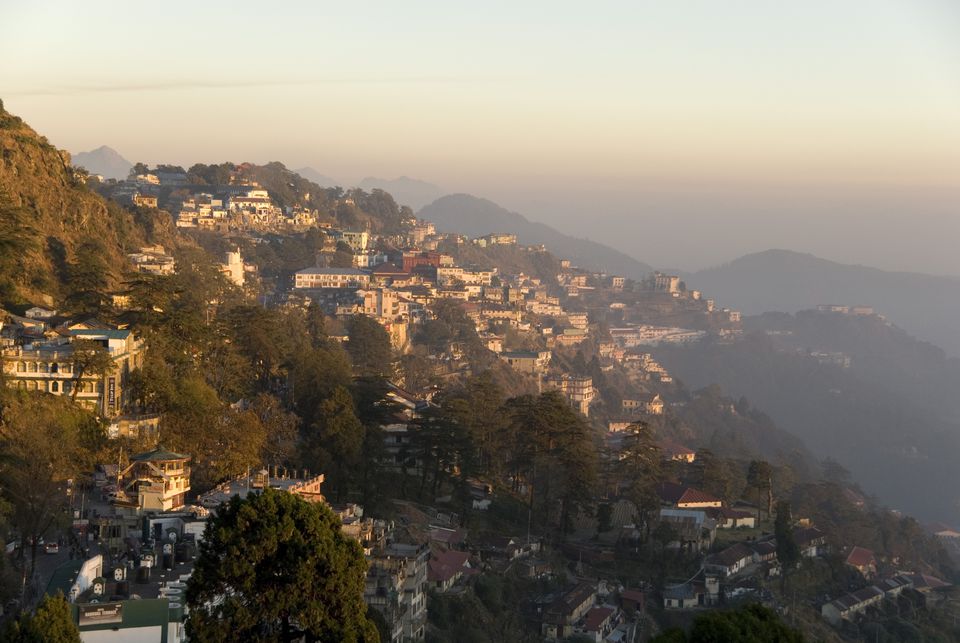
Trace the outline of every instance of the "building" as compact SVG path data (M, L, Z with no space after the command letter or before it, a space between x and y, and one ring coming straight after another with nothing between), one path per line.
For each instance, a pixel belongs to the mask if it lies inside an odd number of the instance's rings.
M364 231L358 232L342 231L334 234L338 242L342 242L349 246L355 255L365 252L368 248L370 240L369 232Z
M864 612L868 608L881 602L884 597L884 592L875 586L870 586L845 595L822 606L821 611L822 616L833 625L839 625L842 620L851 620L857 614Z
M871 550L857 546L854 546L849 553L845 561L847 565L851 566L858 570L864 577L869 579L876 575L877 569L877 562L873 552Z
M665 482L658 485L657 490L659 497L664 504L681 508L700 508L721 507L723 503L720 499L700 490L671 482Z
M265 468L248 475L239 477L222 483L198 497L198 502L202 507L213 509L228 501L235 496L245 497L252 492L257 492L267 488L284 491L300 497L309 502L325 502L322 489L325 478L323 474L301 477L280 472L278 467L272 472Z
M121 482L120 487L127 496L129 504L134 504L139 511L155 511L162 512L175 511L183 508L186 494L190 489L190 456L180 454L166 450L159 446L153 450L130 457L130 464L118 474Z
M366 603L381 613L391 628L391 642L424 640L427 614L426 609L428 582L428 565L430 550L428 546L399 543L391 543L368 559L368 570L364 594Z
M451 588L466 575L474 573L469 562L469 553L460 551L450 550L433 554L428 563L428 581L435 591L444 592Z
M573 636L576 632L576 626L596 603L596 591L592 586L585 583L581 583L571 588L562 592L543 609L541 628L541 633L547 640L558 640Z
M328 268L312 267L298 271L295 275L294 288L299 289L330 289L353 288L366 288L370 281L370 276L367 272L353 268Z
M565 396L572 406L585 416L589 416L589 407L596 397L597 392L593 385L592 377L563 374L544 378L543 383L545 388L559 391Z
M138 192L133 194L132 199L133 204L139 207L158 208L158 197L154 195L144 194Z
M679 276L673 275L667 275L656 271L653 276L653 289L658 292L664 292L672 294L679 292L679 284L680 280Z
M690 463L694 462L696 458L696 452L693 450L675 441L669 439L665 439L660 441L659 445L661 450L661 454L664 459L674 461L680 461Z
M756 517L749 512L745 511L732 509L727 507L720 507L706 509L708 515L716 521L718 529L753 528L756 526Z
M724 577L728 577L736 574L742 571L754 561L754 551L744 543L737 543L717 553L706 557L704 564L704 568L709 572L713 572L719 574Z
M161 245L154 245L140 248L139 252L128 254L127 257L133 264L137 272L155 275L166 275L173 274L175 270L175 262L174 258L166 254L164 247Z
M550 351L512 351L508 352L503 352L499 355L500 359L504 361L511 367L520 372L535 374L544 372L549 364L552 355Z
M517 245L517 235L506 233L492 233L475 239L474 242L477 246L484 247L498 245Z
M221 264L221 271L231 283L239 287L244 286L245 274L245 266L239 248L234 249L236 250L226 252L224 255L224 263Z
M77 328L64 332L67 336L2 349L3 371L8 387L75 397L77 403L96 411L105 417L111 418L120 414L129 400L127 385L130 373L142 366L144 352L144 343L129 330L106 328ZM102 374L81 371L77 364L76 342L81 340L100 346L111 358L114 366Z

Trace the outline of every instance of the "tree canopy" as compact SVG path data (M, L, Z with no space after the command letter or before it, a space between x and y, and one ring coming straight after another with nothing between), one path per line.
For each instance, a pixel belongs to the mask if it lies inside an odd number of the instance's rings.
M244 499L237 497L222 507L208 524L186 595L190 613L186 629L191 640L201 642L245 640L290 641L304 638L308 641L369 643L380 641L377 627L367 617L363 599L366 565L360 544L341 533L339 519L326 505L308 502L292 494L267 488Z

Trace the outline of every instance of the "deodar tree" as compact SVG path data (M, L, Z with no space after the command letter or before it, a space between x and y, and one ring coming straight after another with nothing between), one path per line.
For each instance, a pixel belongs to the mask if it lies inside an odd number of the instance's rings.
M300 641L339 643L368 643L380 641L375 623L368 619L363 598L366 564L359 543L341 533L339 519L325 504L308 502L287 492L267 489L243 499L236 497L222 508L208 524L186 595L190 614L186 623L189 639L198 643L257 640L271 642Z

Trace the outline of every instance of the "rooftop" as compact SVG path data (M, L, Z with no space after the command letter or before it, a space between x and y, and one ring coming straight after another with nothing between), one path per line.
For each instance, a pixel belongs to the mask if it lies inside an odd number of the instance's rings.
M190 460L190 456L177 453L164 449L161 445L152 450L132 456L130 460L134 462L161 461Z

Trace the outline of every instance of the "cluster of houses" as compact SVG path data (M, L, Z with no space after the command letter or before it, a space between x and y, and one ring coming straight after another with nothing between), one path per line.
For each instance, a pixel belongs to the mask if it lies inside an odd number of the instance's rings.
M254 181L244 178L239 168L231 174L229 183L221 185L191 185L187 174L179 171L158 171L139 174L133 173L126 179L103 186L108 196L118 202L137 207L163 208L172 212L177 228L194 228L225 231L257 230L302 230L318 224L319 218L317 211L297 206L282 208L275 204L267 191Z

